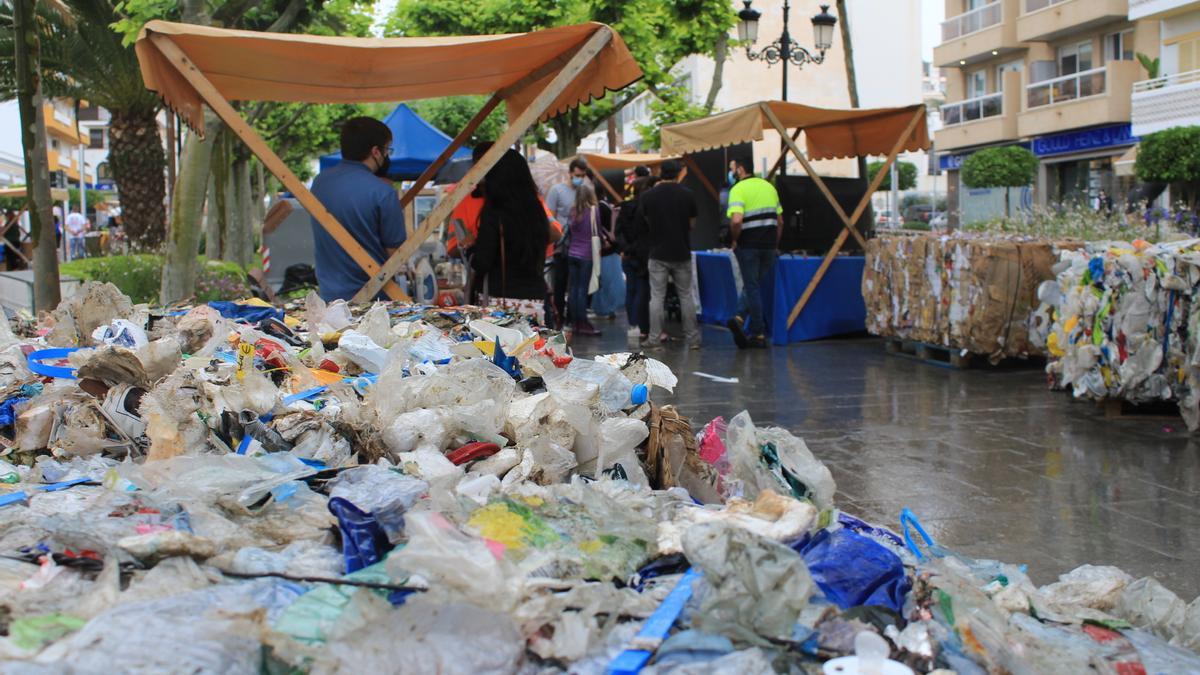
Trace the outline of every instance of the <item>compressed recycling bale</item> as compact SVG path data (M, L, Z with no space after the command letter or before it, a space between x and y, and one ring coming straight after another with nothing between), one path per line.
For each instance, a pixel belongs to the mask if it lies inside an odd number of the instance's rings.
M873 334L933 344L987 355L995 359L1044 355L1042 347L1030 341L1028 325L1031 314L1037 306L1037 288L1042 282L1055 278L1052 269L1060 249L1074 247L1075 243L1044 240L1010 239L963 235L927 235L919 236L882 236L868 242L862 291L867 310L867 328Z

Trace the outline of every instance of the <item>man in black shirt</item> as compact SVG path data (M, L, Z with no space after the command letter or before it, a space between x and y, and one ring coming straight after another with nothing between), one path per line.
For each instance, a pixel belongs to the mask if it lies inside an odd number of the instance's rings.
M662 181L640 198L636 220L644 229L644 240L648 246L650 289L650 331L647 346L658 346L663 336L664 306L668 282L673 281L679 296L686 344L693 349L699 349L701 345L692 286L693 267L690 243L690 231L694 226L697 214L697 207L691 191L681 185L681 168L678 162L671 160L661 164Z

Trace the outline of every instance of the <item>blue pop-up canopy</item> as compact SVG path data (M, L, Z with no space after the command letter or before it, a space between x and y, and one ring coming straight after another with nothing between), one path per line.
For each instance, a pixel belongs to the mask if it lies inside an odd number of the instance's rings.
M440 154L453 140L414 112L406 104L401 104L383 121L393 133L392 153L390 160L389 177L393 180L415 180ZM324 170L337 164L342 158L341 153L338 152L320 157L320 169ZM467 148L460 148L451 159L470 159L471 153Z

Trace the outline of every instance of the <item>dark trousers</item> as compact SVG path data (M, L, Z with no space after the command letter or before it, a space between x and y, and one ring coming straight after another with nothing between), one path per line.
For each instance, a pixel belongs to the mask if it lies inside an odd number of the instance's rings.
M776 257L776 251L772 249L738 248L734 250L742 278L743 292L739 300L738 314L748 319L744 331L751 336L763 336L766 331L761 294L761 285L769 282L768 274L772 272Z
M592 272L593 264L592 259L569 258L569 291L568 318L571 323L576 324L586 322L589 297L588 288Z
M649 308L650 292L648 272L636 261L623 259L622 264L626 279L626 309L628 322L631 327L637 327L644 336L649 334Z
M553 260L551 267L552 283L552 300L556 314L560 322L559 329L567 321L567 306L566 302L569 274L568 258L564 256L556 256Z

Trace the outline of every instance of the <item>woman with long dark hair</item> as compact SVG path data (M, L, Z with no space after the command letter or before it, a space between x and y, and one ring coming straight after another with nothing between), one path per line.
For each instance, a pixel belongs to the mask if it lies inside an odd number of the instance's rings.
M587 317L590 293L589 288L594 269L592 238L598 234L599 221L597 197L593 188L586 182L576 188L576 199L570 213L568 256L568 315L575 335L596 336L601 332L593 326Z
M543 272L546 249L551 237L551 228L527 162L519 153L509 148L486 175L482 184L484 200L471 266L481 280L485 279L489 298L500 299L545 301L546 287Z

